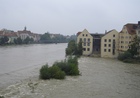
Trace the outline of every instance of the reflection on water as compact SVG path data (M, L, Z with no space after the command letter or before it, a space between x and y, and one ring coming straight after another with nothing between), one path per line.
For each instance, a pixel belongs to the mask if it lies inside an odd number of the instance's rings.
M140 94L140 67L139 65L127 64L121 62L114 59L93 58L87 57L83 57L79 59L79 64L80 72L83 74L80 76L72 77L68 76L65 80L55 80L55 79L43 81L44 80L29 80L9 86L8 88L1 90L1 94L6 96L6 98L12 98L10 97L17 98L139 98ZM30 83L35 84L36 84L36 86L34 90L29 85Z

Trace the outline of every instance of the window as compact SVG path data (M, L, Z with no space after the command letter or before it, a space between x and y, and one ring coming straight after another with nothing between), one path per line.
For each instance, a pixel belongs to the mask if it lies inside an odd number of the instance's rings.
M121 46L121 48L124 48L124 46Z
M88 34L85 35L88 36Z
M86 48L83 48L84 51L86 51Z
M112 49L108 49L108 52L112 51L110 50Z
M131 36L129 36L129 39L131 39Z
M105 47L108 45L104 44L104 48Z
M83 35L84 37L84 34Z
M111 47L111 44L108 44L108 47Z
M121 43L124 43L122 40Z
M84 38L84 42L86 42L86 38Z
M107 42L107 39L104 39L104 42Z
M87 48L87 51L90 51L90 48Z
M127 39L128 39L128 36L124 37Z
M80 42L82 42L82 38L80 38Z
M115 37L115 34L112 36Z
M84 46L86 46L86 43L84 41Z
M88 38L88 42L90 42L90 38Z
M111 39L109 39L109 42L111 42Z
M104 52L106 52L106 49L104 49Z

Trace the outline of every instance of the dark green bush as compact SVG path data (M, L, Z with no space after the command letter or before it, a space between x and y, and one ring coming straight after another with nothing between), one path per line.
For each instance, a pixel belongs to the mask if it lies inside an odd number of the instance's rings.
M123 62L128 63L134 63L136 61L134 59L128 58L126 59L124 59Z
M79 75L78 62L78 61L77 57L73 57L72 56L68 57L68 59L60 62L55 62L53 65L53 66L57 66L63 71L67 74L65 75Z
M47 64L43 66L42 67L40 70L40 78L43 79L50 79L51 77L51 75L49 69L48 64Z
M52 78L59 79L64 79L65 78L65 74L64 71L61 70L58 66L54 66L48 67L48 64L47 64L43 66L42 67L40 70L40 78L43 79L48 79Z
M132 54L129 52L127 51L123 53L118 56L118 60L121 60L122 61L126 59L132 58Z
M65 74L64 71L63 71L57 66L53 66L49 68L49 71L51 75L51 78L60 79L64 79L65 78Z

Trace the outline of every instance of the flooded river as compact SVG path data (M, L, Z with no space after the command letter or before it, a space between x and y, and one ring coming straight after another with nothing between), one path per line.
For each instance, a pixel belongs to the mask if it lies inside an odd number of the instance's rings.
M11 85L8 85L4 88L0 90L0 94L5 96L5 98L140 98L140 65L123 63L117 60L113 59L96 58L90 57L82 57L78 60L79 64L79 68L82 75L80 76L75 76L73 77L67 76L65 80L55 80L55 79L43 81L38 79L38 73L40 66L41 66L47 62L50 64L57 60L61 60L65 58L65 48L67 44L54 44L50 45L42 45L22 46L18 46L11 49L8 48L9 50L5 50L7 49L7 47L1 49L0 51L2 54L0 58L2 58L2 55L5 57L4 55L5 52L12 53L9 51L14 51L15 48L17 53L23 54L23 57L21 57L17 54L13 53L13 57L8 57L7 63L4 59L0 61L0 70L2 70L0 75L0 80L1 86L8 83L15 82ZM11 59L15 59L14 58L19 60L13 60L18 62L16 63L11 61ZM7 65L8 67L1 67L4 61L5 66ZM23 50L22 52L18 51L18 49ZM20 66L20 62L23 61L21 65ZM5 56L10 55L9 53ZM11 63L8 62L9 59ZM20 59L18 58L22 58L22 60Z

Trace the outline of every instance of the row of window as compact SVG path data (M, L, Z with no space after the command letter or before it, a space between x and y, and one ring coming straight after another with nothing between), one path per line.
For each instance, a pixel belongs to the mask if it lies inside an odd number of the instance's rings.
M88 36L88 34L83 34L83 36Z
M86 39L85 37L83 41L85 42L87 42L85 41L90 42L90 38ZM82 38L80 38L80 41L82 41Z
M86 42L83 43L85 47L86 45L89 46L90 46L90 42L86 43Z
M124 36L126 37L122 36L119 36L119 38L124 39L124 38L126 39L130 38L128 39L131 39L131 36Z
M111 49L104 49L104 52L111 52ZM112 49L112 54L115 55L115 49Z
M130 45L131 41L121 41L118 43L124 43L128 44L129 43Z
M110 51L111 53L111 49L107 49L104 49L104 52L107 52L107 51L108 50L109 53Z
M131 47L127 46L119 46L119 48L121 48L124 49L122 48L127 49Z
M107 47L107 44L104 44L104 47ZM108 47L111 47L111 44L108 44Z
M90 48L83 48L83 51L90 51Z
M107 42L107 39L104 39L104 42ZM111 42L111 39L108 39L108 42ZM113 39L113 42L115 42L115 39Z

